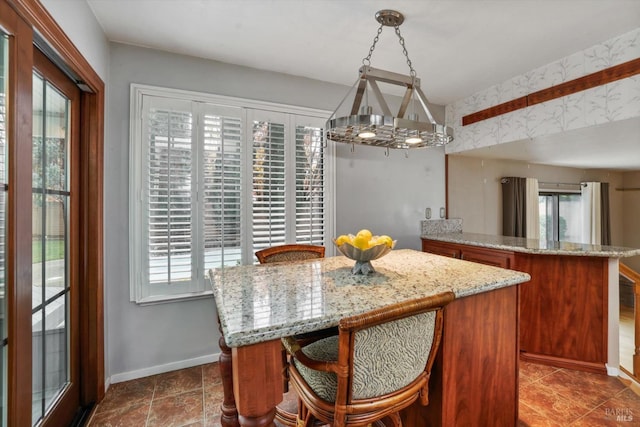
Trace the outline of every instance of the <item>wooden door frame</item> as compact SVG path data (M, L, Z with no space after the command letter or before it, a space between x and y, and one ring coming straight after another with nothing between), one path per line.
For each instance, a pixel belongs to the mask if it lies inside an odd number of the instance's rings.
M44 7L38 0L0 0L12 7L27 24L27 29L22 28L23 34L32 34L31 30L37 31L68 67L92 92L81 92L80 171L80 256L83 261L79 271L80 293L80 402L84 406L99 402L104 396L105 375L104 364L104 339L103 208L103 165L105 84ZM29 60L12 65L12 78L23 79L22 88L29 88L28 93L16 94L14 122L18 128L11 136L17 136L16 145L21 148L10 160L17 160L15 156L24 156L31 153L31 121L19 119L32 114L31 96L32 54L24 53ZM24 213L30 210L31 200L27 208L25 199L19 206L9 206L9 213L17 214L17 228L9 227L8 242L15 245L17 253L29 256L16 257L30 260L30 241L21 243L17 237L22 231L31 235L31 217ZM26 397L14 395L16 381L25 381L25 376L17 378L21 371L15 372L9 371L9 388L8 409L12 425L27 425L20 422L26 416L31 417L29 404L27 413L19 408L20 399ZM15 287L17 295L9 296L14 302L25 297L21 294L26 286L16 286L22 282L31 283L31 265L22 261L16 266L15 259L8 259L14 262L14 277L8 277L8 288ZM21 364L20 355L24 360L24 352L30 350L30 343L25 343L22 347L10 349L10 363ZM19 173L30 175L30 171L12 169L12 178ZM33 49L31 39L28 49ZM20 215L29 219L20 220Z
M9 426L22 426L31 425L31 406L20 402L31 402L31 388L19 386L24 383L32 384L31 358L32 351L31 330L31 271L32 267L31 240L23 238L32 234L32 219L30 213L32 208L31 193L31 168L9 167L8 169L7 183L6 238L6 270L5 291L7 310L7 335L8 339L7 354L7 407ZM32 148L32 121L21 119L25 113L32 117L32 76L33 30L11 8L6 2L2 1L0 5L0 14L3 28L9 35L9 89L6 101L7 119L7 138L9 142L7 150L7 161L8 165L31 164ZM28 339L16 339L24 336Z

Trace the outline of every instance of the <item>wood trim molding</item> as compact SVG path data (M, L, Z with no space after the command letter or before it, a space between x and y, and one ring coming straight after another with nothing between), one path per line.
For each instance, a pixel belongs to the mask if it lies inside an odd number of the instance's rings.
M572 80L534 92L522 97L467 115L462 117L462 125L465 126L514 111L551 100L566 96L603 85L638 74L640 74L640 57L633 60L592 73L576 79Z
M41 3L37 0L8 0L15 10L35 29L40 33L43 37L56 51L68 66L95 92L99 90L104 90L104 83L88 62Z
M32 211L31 168L9 167L7 179L8 186L6 220L6 302L7 335L9 342L7 349L7 409L8 426L31 426L31 388L22 385L32 383L31 357L32 351L31 317L32 297L31 282L32 257L31 240L23 238L32 234L32 216L24 213ZM32 120L23 120L25 113L29 118L32 113L32 49L33 33L28 24L5 2L0 2L0 27L9 34L9 87L7 103L7 136L9 141L6 162L11 165L32 165Z
M103 261L104 246L103 225L103 158L104 136L104 110L105 86L102 80L45 8L38 0L6 0L13 8L31 27L39 32L47 43L57 52L62 60L94 93L82 92L81 101L81 145L80 149L81 203L80 207L81 235L81 252L84 258L84 263L80 276L83 283L83 291L80 296L80 305L81 343L81 375L82 379L81 402L85 405L100 401L104 396L104 284Z
M619 273L629 280L633 282L635 283L633 284L640 284L640 273L637 272L625 264L621 262L619 264Z

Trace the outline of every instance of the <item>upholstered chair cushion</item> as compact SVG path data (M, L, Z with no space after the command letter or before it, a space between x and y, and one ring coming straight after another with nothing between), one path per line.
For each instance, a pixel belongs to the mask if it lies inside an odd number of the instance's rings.
M423 371L432 345L435 325L435 312L428 312L359 330L355 333L354 348L353 399L366 399L384 395L396 391L409 384ZM329 402L334 402L337 388L337 376L333 373L312 370L294 359L295 365L301 375L318 396ZM322 361L336 361L338 356L338 337L334 336L314 342L301 350L310 358Z
M354 348L353 399L365 399L384 395L398 390L412 382L425 368L432 344L435 326L435 312L432 311L363 329L355 333Z
M270 263L281 262L288 262L311 259L320 258L322 257L317 253L306 251L290 251L288 252L284 252L271 255L268 257L266 262Z
M299 373L319 397L329 402L335 402L335 398L337 390L337 377L335 373L318 371L309 368L299 362L293 358L293 361ZM302 351L310 358L321 361L337 361L338 355L338 336L332 336L327 338L320 340L303 347Z

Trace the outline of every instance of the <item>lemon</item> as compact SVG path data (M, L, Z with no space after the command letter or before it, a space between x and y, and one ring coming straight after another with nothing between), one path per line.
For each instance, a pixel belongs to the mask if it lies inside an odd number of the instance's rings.
M335 241L336 245L339 246L343 245L345 243L349 243L350 241L350 240L349 236L345 235L340 235Z
M353 240L353 241L352 245L361 250L365 250L369 248L369 238L363 235L358 234Z
M385 244L390 248L392 247L393 243L392 239L388 236L386 235L382 235L377 238L377 244Z
M367 229L361 229L356 235L356 237L360 237L364 238L367 242L373 237L372 232Z

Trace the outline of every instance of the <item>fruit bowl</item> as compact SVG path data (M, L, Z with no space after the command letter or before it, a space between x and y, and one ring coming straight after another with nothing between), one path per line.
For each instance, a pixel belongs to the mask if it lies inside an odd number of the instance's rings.
M370 261L380 258L390 252L394 248L397 241L393 240L390 247L387 243L376 244L363 250L347 242L338 245L337 238L334 243L339 251L348 258L357 261L352 269L352 274L369 274L375 272L375 270ZM373 236L374 240L377 236Z

